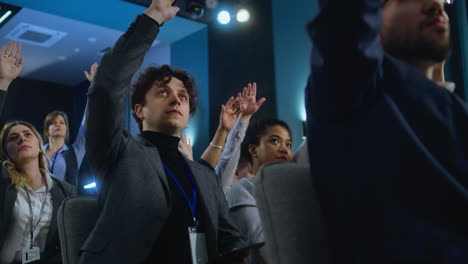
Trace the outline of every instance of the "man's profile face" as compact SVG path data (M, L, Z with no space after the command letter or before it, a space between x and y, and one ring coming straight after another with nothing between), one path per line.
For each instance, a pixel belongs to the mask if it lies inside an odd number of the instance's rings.
M385 50L392 55L400 58L406 61L417 61L440 62L447 58L450 52L450 34L449 19L447 14L444 9L444 0L389 0L383 8L383 24L380 39Z

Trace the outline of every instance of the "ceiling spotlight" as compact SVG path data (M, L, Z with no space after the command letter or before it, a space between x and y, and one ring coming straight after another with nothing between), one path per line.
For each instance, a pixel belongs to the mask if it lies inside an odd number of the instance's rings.
M197 19L202 17L205 13L205 7L203 3L196 1L187 1L186 6L186 11L189 13L191 18L193 19Z
M217 18L218 22L222 24L226 24L230 23L231 17L230 13L227 11L223 10L218 13Z
M247 22L248 21L249 21L250 16L249 12L245 9L240 9L237 14L236 17L237 21L243 23Z

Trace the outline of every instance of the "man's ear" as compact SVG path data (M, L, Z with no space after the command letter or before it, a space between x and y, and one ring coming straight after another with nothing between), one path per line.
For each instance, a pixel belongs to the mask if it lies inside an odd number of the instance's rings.
M134 108L134 112L137 117L142 121L144 120L143 105L139 104L136 104Z

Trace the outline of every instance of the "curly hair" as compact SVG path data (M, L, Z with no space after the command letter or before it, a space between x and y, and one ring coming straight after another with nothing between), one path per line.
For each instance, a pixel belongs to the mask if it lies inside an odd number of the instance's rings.
M285 128L288 132L291 137L291 132L289 127L286 122L276 119L268 119L266 120L260 120L253 123L247 129L245 137L241 145L241 156L245 159L252 165L253 161L252 157L249 151L249 145L253 144L256 145L260 144L260 139L266 132L268 128L275 126L280 126Z
M155 82L159 82L158 85L163 86L168 84L173 77L179 79L183 84L189 95L189 108L191 116L196 111L198 92L193 76L184 70L173 68L168 65L163 65L161 66L151 66L145 69L140 75L137 81L132 86L129 93L131 106L133 112L132 114L138 125L141 132L142 130L142 120L134 113L135 105L139 104L144 105L145 103L145 97L147 93L153 86Z

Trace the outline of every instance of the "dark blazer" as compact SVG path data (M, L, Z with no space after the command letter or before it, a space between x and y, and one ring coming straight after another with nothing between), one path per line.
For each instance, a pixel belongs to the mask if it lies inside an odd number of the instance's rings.
M64 179L67 182L78 188L79 181L78 180L79 167L78 165L76 153L73 145L69 145L69 150L63 153L66 164L66 171Z
M52 176L51 177L55 185L50 190L52 198L53 213L47 237L46 247L44 251L41 255L41 259L40 263L61 263L61 260L59 236L57 226L57 212L63 200L68 197L75 195L75 188L71 185ZM11 219L17 195L17 188L12 184L7 172L3 165L0 168L0 209L1 214L0 219L0 249L2 248L5 242L5 238L12 223Z
M102 211L92 232L82 247L80 262L84 264L103 263L144 263L150 252L168 217L172 202L170 190L158 149L140 136L133 137L123 127L126 104L125 95L133 75L141 65L143 58L159 31L157 23L145 15L140 15L109 52L105 54L88 92L87 121L85 127L86 139L86 151L91 168L96 176L99 194L98 201ZM228 214L228 207L217 178L213 171L197 163L188 161L200 194L200 202L206 229L208 255L211 259L223 251L244 246L245 242L232 224ZM175 255L178 249L174 249Z
M458 97L435 83L406 63L385 53L377 38L382 22L381 11L383 0L363 0L355 1L327 0L316 19L307 27L313 42L310 79L307 88L307 100L310 164L329 237L331 263L468 263L468 105Z

